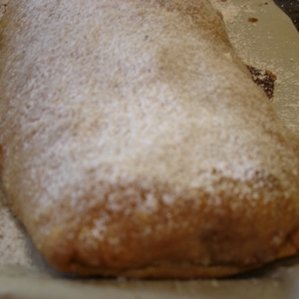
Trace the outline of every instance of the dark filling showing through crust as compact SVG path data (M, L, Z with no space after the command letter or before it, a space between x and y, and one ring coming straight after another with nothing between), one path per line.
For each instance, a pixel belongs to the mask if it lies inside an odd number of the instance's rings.
M277 77L275 74L268 70L261 70L252 66L251 66L246 65L251 74L252 80L259 86L264 90L269 99L272 99L274 94L274 84L277 79Z

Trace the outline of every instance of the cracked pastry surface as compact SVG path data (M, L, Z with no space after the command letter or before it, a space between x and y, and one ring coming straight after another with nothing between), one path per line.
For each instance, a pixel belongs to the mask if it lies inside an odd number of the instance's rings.
M245 65L240 61L230 44L220 15L207 0L155 0L151 1L133 0L88 0L83 2L22 0L11 0L1 24L0 49L0 165L3 188L13 210L25 226L37 247L50 265L59 271L81 275L91 275L147 277L220 277L259 267L273 260L297 254L299 217L299 168L298 143L293 141L259 88L255 86Z

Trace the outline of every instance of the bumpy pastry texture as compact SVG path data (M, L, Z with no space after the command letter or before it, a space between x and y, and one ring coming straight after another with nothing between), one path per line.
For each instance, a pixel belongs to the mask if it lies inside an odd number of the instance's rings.
M69 1L11 0L1 25L0 64L0 131L2 184L11 207L25 226L37 247L50 265L59 271L81 275L148 277L221 277L255 268L277 259L297 254L299 243L299 158L297 145L279 120L265 95L252 81L246 67L236 55L228 39L221 16L207 0L99 0Z

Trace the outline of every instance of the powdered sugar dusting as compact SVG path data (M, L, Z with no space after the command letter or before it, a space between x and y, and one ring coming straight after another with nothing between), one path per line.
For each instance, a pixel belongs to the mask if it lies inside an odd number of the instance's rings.
M14 7L18 11L2 34L7 42L0 60L1 67L0 81L4 106L1 116L1 144L5 145L3 180L7 195L19 205L21 219L32 233L40 226L35 242L59 235L63 228L72 230L70 239L80 240L73 250L83 256L86 248L94 254L103 243L109 250L91 257L93 266L105 263L128 243L137 253L129 257L134 261L148 245L146 236L151 236L154 244L161 244L162 240L183 244L187 234L197 244L213 231L219 229L222 211L241 211L244 203L249 212L259 214L260 207L272 207L274 211L269 220L275 227L285 226L285 235L298 224L296 219L285 223L279 207L285 207L297 215L299 208L296 199L298 195L298 156L285 137L287 133L261 91L256 88L245 67L238 58L228 42L221 19L207 1L191 1L189 6L178 1L168 7L156 1L143 2L139 6L136 1L85 1L84 7L78 2L62 1L58 3L30 0ZM189 254L203 264L214 252L199 246L198 252ZM252 232L265 238L272 238L272 231L260 231L257 223ZM26 30L20 27L12 34L16 22L21 20L27 24ZM235 229L236 214L232 213L228 231ZM187 221L179 221L183 216Z

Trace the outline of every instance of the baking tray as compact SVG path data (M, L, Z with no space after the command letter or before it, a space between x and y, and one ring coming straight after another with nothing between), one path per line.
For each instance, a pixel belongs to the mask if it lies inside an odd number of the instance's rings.
M121 278L114 280L93 279L89 280L77 280L64 278L53 274L43 263L38 254L34 251L21 226L12 216L4 204L4 198L0 193L0 299L14 298L29 299L41 298L50 299L54 298L65 299L122 298L143 299L158 298L187 299L191 298L208 299L261 298L266 299L299 298L299 263L295 260L280 264L265 271L252 273L246 276L226 280L154 281L125 280ZM213 0L213 2L223 14L231 41L239 54L247 64L261 69L267 69L273 72L277 77L274 96L272 104L283 121L294 133L295 138L299 136L299 34L290 19L272 1L260 0ZM0 5L9 2L9 0L0 0Z

